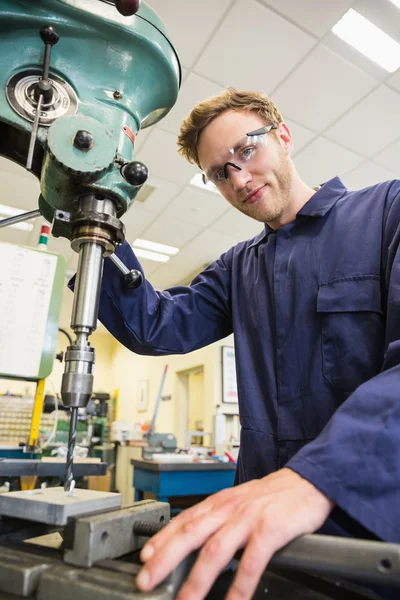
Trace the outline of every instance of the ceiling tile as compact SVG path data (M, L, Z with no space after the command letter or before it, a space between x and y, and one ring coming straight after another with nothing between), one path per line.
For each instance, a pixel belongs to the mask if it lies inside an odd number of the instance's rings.
M170 267L175 269L179 268L181 271L181 281L196 270L200 270L207 264L219 258L219 256L237 243L237 239L233 236L221 233L209 228L203 231L187 244L183 250L172 258L170 262Z
M352 8L397 41L400 42L399 13L399 9L389 0L359 0L353 4ZM324 44L368 73L380 82L386 80L388 76L388 72L334 34L330 32L324 37Z
M122 216L121 221L125 224L126 229L125 239L131 244L136 237L141 237L143 232L158 216L153 212L148 211L140 206L139 203L134 203L130 210Z
M400 140L394 144L391 145L373 157L373 161L382 167L397 173L397 177L399 178L400 162Z
M388 84L392 86L398 91L400 92L400 67L388 80Z
M201 4L184 0L151 0L151 7L158 13L167 29L170 38L179 56L182 63L185 67L190 67L218 23L231 3L231 0L202 0Z
M194 67L196 72L217 82L243 89L254 89L269 92L276 87L315 44L315 39L302 31L274 12L253 0L239 0L229 13Z
M330 139L338 142L366 157L371 157L399 137L400 127L400 95L383 84L366 98L359 103L323 134Z
M148 185L154 187L154 189L148 197L142 202L138 200L135 200L132 206L129 210L129 212L136 207L145 209L144 210L158 214L162 212L169 203L181 190L183 186L179 184L175 184L150 175L144 187ZM127 217L123 217L124 220Z
M285 118L285 122L288 126L291 132L293 140L294 147L293 151L292 156L294 156L307 144L317 135L315 133L290 120Z
M379 28L383 30L388 35L400 43L400 28L399 26L400 18L399 8L394 3L389 0L357 0L354 4L352 8Z
M216 94L222 91L222 87L213 83L202 77L194 73L190 73L182 87L178 97L178 101L169 114L160 123L159 127L164 130L178 135L182 121L186 118L194 106L198 102Z
M374 185L379 182L394 179L395 175L391 172L371 162L365 162L354 170L342 177L344 184L351 190L361 189L370 186Z
M244 214L231 206L226 213L225 213L211 225L211 230L229 235L236 242L247 240L259 234L263 229L264 225L261 223Z
M153 272L155 272L160 265L161 263L140 257L139 260L146 278L150 277L151 276Z
M305 149L298 153L295 160L295 165L302 179L310 186L319 185L335 176L340 175L354 169L364 161L361 157L330 141L319 136L315 141L311 142Z
M150 176L155 177L179 184L186 184L190 179L199 169L195 166L190 164L177 153L177 139L176 135L158 129L154 129L137 155L137 159L143 162L148 168Z
M387 71L360 52L331 32L330 32L324 37L323 44L328 47L335 53L359 68L367 74L373 77L376 81L381 83L386 80L388 73Z
M141 235L144 239L159 243L165 244L180 248L199 233L202 229L202 225L198 225L182 221L164 214L156 219Z
M150 126L150 127L140 131L139 132L135 138L134 146L135 152L135 158L138 153L155 127L154 126Z
M161 291L179 284L182 279L182 273L180 269L176 267L176 269L168 267L168 263L160 267L153 273L149 276L147 278L154 288Z
M331 123L337 119L347 110L369 92L377 84L375 80L353 65L324 46L319 44L301 64L279 87L273 94L273 98L282 114L315 131L322 131Z
M192 223L205 227L209 225L223 213L227 210L229 206L227 202L221 195L212 192L197 190L194 186L190 185L185 187L183 191L169 204L164 213L164 214L178 219L185 222Z
M328 0L297 0L262 0L263 3L275 9L288 18L296 24L306 29L317 36L321 36L327 32L343 15L355 0L335 0L335 2Z

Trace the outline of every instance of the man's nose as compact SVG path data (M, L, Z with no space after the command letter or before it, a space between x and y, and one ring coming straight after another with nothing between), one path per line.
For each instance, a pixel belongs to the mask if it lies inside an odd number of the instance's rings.
M229 169L229 178L232 186L235 191L239 191L243 189L249 183L251 179L251 175L249 171L243 167L239 170L233 168Z

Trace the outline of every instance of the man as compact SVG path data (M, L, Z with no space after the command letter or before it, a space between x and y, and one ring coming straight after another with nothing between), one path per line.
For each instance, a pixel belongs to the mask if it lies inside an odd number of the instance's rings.
M400 542L400 403L399 399L400 325L400 263L397 256L400 231L400 181L388 182L357 192L349 192L337 177L316 191L301 180L290 157L293 138L274 104L263 94L229 90L197 105L183 124L178 143L182 154L197 165L233 207L266 225L264 231L252 240L235 245L198 276L189 288L177 287L157 293L147 281L134 292L125 290L118 270L106 260L99 317L117 339L137 353L151 355L188 352L222 338L234 331L242 434L236 486L211 497L181 515L144 546L141 556L145 564L137 582L142 590L152 590L190 551L202 547L199 557L178 598L188 600L204 598L216 577L240 547L245 549L227 600L251 598L260 576L274 552L298 536L319 530L341 534ZM124 244L117 253L129 268L141 268L128 245Z

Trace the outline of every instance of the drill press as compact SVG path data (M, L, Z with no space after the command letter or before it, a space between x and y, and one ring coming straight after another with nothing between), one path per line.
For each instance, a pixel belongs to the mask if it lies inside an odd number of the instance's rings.
M69 492L73 487L73 460L78 409L87 405L93 390L93 367L96 354L88 339L96 328L103 263L104 257L111 256L123 273L127 287L137 287L141 282L141 273L129 271L113 254L115 247L124 241L125 233L120 217L127 211L148 175L146 166L134 160L134 141L138 132L162 119L175 103L181 79L179 60L156 13L138 0L47 0L28 0L3 0L0 12L0 51L2 58L0 86L4 93L0 108L0 154L24 166L39 178L41 191L37 209L16 218L5 220L0 226L41 215L51 222L53 236L69 238L72 247L79 255L71 324L76 338L66 351L61 393L63 403L70 409L71 415L64 489Z

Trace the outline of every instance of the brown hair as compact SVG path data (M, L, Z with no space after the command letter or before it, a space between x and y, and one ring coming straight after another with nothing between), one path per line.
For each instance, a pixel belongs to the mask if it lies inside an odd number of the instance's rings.
M259 115L265 122L265 124L278 124L284 121L282 116L276 107L273 101L267 97L264 93L258 92L239 91L232 87L229 87L220 94L209 98L198 103L182 123L177 141L179 154L191 163L196 164L201 168L198 155L197 148L200 136L205 127L214 119L227 110L232 110L253 112Z

